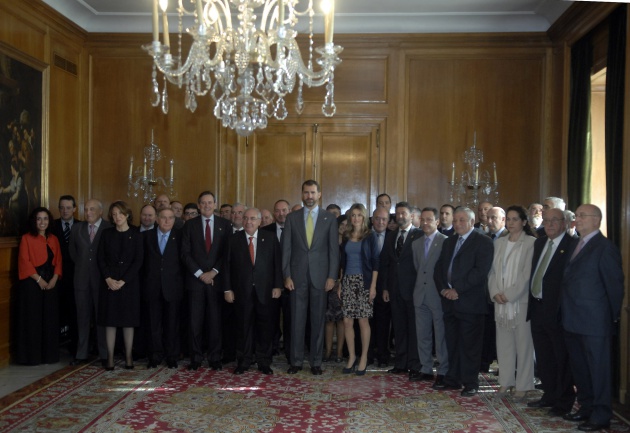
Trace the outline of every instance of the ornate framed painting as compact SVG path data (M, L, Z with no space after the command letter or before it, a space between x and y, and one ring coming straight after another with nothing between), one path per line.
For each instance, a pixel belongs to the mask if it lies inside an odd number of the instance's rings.
M4 44L0 44L0 237L13 237L23 234L27 229L29 213L35 208L47 202L47 121L48 65L30 57Z

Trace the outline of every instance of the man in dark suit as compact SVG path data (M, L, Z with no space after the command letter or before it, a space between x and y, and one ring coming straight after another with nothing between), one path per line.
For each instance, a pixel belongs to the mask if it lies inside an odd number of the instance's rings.
M333 289L339 274L339 257L338 230L336 218L318 205L321 195L318 182L308 179L302 186L303 209L290 213L286 219L282 242L282 257L284 285L290 292L292 326L291 345L291 365L287 373L294 374L301 370L304 356L304 341L307 313L310 312L311 337L310 342L310 360L312 375L322 375L321 365L323 354L325 315L327 304L327 292Z
M143 233L144 249L142 292L143 304L146 308L145 313L145 335L147 335L148 354L149 358L147 368L155 368L165 356L168 368L177 368L177 360L180 352L179 345L179 315L184 288L183 279L183 269L181 261L181 246L182 238L180 229L174 228L175 220L174 210L168 208L162 208L158 213L157 219L158 225L157 230L150 230Z
M613 329L620 316L620 312L624 294L624 278L619 250L615 245L603 236L599 229L602 217L601 209L591 204L583 204L576 211L576 228L581 237L564 272L560 309L570 363L577 390L577 399L580 406L579 411L565 415L565 419L575 421L583 421L577 428L582 431L597 431L609 427L612 416L611 354Z
M439 294L436 289L433 276L436 263L440 255L443 243L447 237L437 231L438 217L438 211L434 208L424 208L421 213L421 228L424 235L412 244L413 257L417 275L413 295L413 303L415 310L417 340L419 356L421 364L421 380L433 380L433 358L432 354L433 342L435 336L435 350L439 364L437 371L436 383L442 383L448 370L448 354L446 345L442 306Z
M562 211L558 209L545 210L544 225L547 236L535 240L532 262L527 318L531 323L531 330L536 356L537 369L544 394L539 400L528 402L528 407L550 408L549 414L553 416L561 416L569 412L574 404L575 394L565 341L559 313L562 280L565 267L577 242L566 233L564 216Z
M390 303L383 300L383 286L379 287L377 279L377 295L374 300L373 305L373 316L370 320L370 325L372 332L372 337L370 340L370 349L368 353L368 360L373 360L377 364L379 368L387 367L390 359L389 341L389 337L391 325L391 312ZM374 211L371 219L372 223L372 228L377 238L377 243L379 250L379 257L385 243L385 239L390 215L389 210L383 207L377 207ZM375 355L377 359L374 360Z
M484 331L484 321L487 310L487 278L492 264L494 249L492 241L489 237L474 229L475 214L470 208L456 208L453 222L456 234L448 238L444 242L440 257L435 267L434 276L437 289L442 297L446 338L449 361L449 369L442 385L433 384L435 389L460 389L464 385L461 395L467 397L476 395L478 391L478 374L481 358L482 346L479 342L479 337Z
M454 234L454 229L452 224L453 220L454 207L450 204L444 204L440 209L439 223L438 231L448 237Z
M277 311L274 321L277 325L275 330L273 343L274 353L279 350L279 346L280 336L282 336L284 352L288 363L290 363L291 327L291 314L289 290L282 290L280 298L280 307ZM275 234L280 243L287 216L290 211L290 205L288 201L281 199L275 202L273 211L275 222L260 229L269 231ZM280 313L282 313L282 319L280 319Z
M207 356L210 368L214 370L221 370L222 349L221 338L221 305L223 301L223 288L221 282L227 250L228 239L231 235L232 229L229 221L225 219L214 215L216 204L215 195L209 191L204 191L197 197L201 215L188 221L184 226L182 237L182 258L185 268L185 288L187 292L189 317L189 345L191 361L187 369L197 370L203 359L203 348L202 337L207 337Z
M414 240L422 236L422 232L411 225L411 206L406 202L398 202L396 206L396 216L399 229L386 234L383 248L381 252L377 285L381 286L380 291L385 302L389 302L391 306L392 322L395 338L395 351L396 355L394 367L388 371L394 374L409 373L409 379L413 381L420 380L420 362L418 353L416 332L415 313L413 302L413 294L416 277L416 271L413 261L413 254L411 246Z
M54 221L52 227L52 233L58 238L61 250L63 267L62 272L63 277L57 284L59 292L59 315L62 332L70 342L69 351L75 354L78 336L76 318L76 306L74 296L74 263L70 257L69 248L70 235L72 226L80 221L74 218L74 214L76 211L76 201L72 195L64 195L59 198L59 206L60 218Z
M255 208L249 208L243 216L244 230L235 233L230 239L225 282L226 290L224 294L226 302L235 304L236 326L236 351L237 365L233 374L243 374L255 360L258 364L258 369L264 374L274 374L271 368L273 343L274 321L283 284L281 266L280 244L275 234L268 231L259 230L261 223L261 212Z
M98 309L99 291L101 283L101 277L97 262L98 247L102 231L112 225L108 222L102 219L103 208L101 202L94 199L89 199L84 206L86 221L80 222L73 225L69 239L69 254L75 265L74 284L77 320L78 339L76 355L71 364L76 365L87 361L89 352L90 325L92 321L96 329L96 336L99 357L104 366L107 361L107 351L104 327L96 326L96 316Z

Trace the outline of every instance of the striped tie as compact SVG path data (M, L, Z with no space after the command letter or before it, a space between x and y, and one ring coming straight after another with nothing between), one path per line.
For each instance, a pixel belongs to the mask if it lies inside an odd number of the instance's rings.
M63 233L63 238L65 243L67 244L69 241L70 234L71 230L70 227L69 222L65 222L65 227Z

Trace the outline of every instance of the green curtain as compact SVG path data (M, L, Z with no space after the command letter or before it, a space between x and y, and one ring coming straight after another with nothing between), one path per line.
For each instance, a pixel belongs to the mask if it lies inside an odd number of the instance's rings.
M590 115L592 55L592 46L591 35L587 34L571 47L570 106L569 133L567 168L568 207L575 210L581 204L590 202L591 164Z
M622 190L623 148L623 132L625 76L626 26L626 4L617 9L610 15L609 28L609 39L607 55L605 110L606 185L607 193L606 201L607 213L607 237L619 247L621 239L621 220L622 208L621 204Z

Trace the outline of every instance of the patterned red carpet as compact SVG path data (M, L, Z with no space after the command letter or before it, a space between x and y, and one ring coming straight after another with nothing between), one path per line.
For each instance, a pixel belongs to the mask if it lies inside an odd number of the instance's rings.
M428 382L410 383L405 376L395 376L382 371L373 371L362 377L341 374L341 364L328 364L322 376L312 376L308 368L296 375L285 375L286 365L276 364L274 376L265 376L254 369L240 376L233 375L230 368L216 373L204 368L191 373L182 366L177 371L164 368L147 370L140 364L133 370L118 369L108 373L95 364L76 369L69 367L33 385L0 400L0 432L16 431L35 432L242 432L350 432L361 433L434 432L575 432L577 424L546 416L544 409L528 409L524 402L515 402L507 398L499 400L493 398L494 376L483 377L482 392L478 397L463 398L455 391L438 392L431 389ZM630 426L616 417L609 432L630 432ZM534 392L530 399L538 398Z

